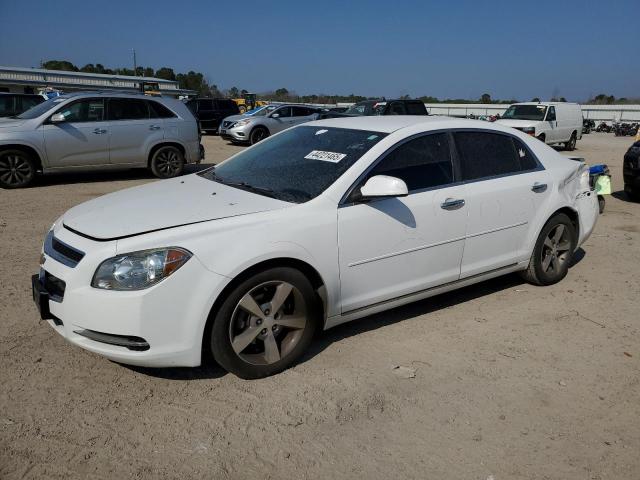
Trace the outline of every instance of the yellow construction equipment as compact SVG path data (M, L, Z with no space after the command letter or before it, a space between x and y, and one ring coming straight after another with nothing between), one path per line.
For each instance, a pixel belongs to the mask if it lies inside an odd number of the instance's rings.
M265 106L269 102L257 100L255 93L245 93L242 98L234 98L233 101L237 104L241 114L242 114L257 107Z

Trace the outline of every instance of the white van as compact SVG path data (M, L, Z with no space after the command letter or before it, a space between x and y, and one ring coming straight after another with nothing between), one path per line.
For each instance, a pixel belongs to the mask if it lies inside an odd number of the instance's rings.
M580 105L575 103L557 102L526 102L513 104L507 109L498 123L518 129L548 144L554 144L563 143L566 150L574 150L577 140L582 137L583 116Z

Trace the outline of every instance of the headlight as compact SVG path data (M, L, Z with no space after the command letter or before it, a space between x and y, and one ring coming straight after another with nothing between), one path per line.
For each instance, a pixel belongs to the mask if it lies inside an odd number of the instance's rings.
M535 135L535 127L525 127L521 129L523 132L531 135Z
M243 119L245 120L240 120L235 123L232 127L233 128L244 126L250 123L250 120L248 119Z
M175 247L139 251L121 255L108 259L101 263L94 275L91 285L95 288L111 290L138 290L147 288L158 283L179 269L193 255L186 250Z

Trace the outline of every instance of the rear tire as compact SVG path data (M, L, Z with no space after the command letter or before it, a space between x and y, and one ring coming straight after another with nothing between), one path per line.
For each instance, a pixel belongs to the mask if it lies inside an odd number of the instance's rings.
M577 136L575 132L573 132L571 136L569 141L564 144L565 148L565 150L570 151L571 151L575 150L577 138Z
M223 368L243 379L263 378L280 372L292 366L307 350L316 332L321 325L322 309L319 298L307 277L298 270L286 267L276 267L253 275L236 286L223 302L214 317L209 341L214 359Z
M29 185L35 177L36 171L36 164L31 155L22 150L5 150L0 153L0 188L7 189L23 188Z
M150 163L151 171L156 177L165 179L179 176L183 171L185 162L183 153L177 147L168 145L160 148L154 152Z
M541 134L537 137L535 137L539 140L544 143L546 143L546 138L545 134Z
M560 213L553 216L544 226L537 240L527 269L521 273L522 278L529 283L541 286L552 285L562 280L567 274L577 243L577 236L575 228L567 215Z

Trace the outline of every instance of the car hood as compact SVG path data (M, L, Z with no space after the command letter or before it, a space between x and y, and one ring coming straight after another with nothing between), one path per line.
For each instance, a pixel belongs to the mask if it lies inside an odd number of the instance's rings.
M267 197L209 180L196 174L156 182L112 193L83 203L67 211L62 218L64 226L84 236L98 240L113 240L180 226L289 207L290 203Z
M514 128L534 127L540 121L530 120L508 119L500 119L495 121L496 123Z
M250 116L240 114L238 115L234 115L224 118L224 121L237 121L246 118L253 118Z
M17 128L22 126L25 122L25 120L19 119L15 119L6 117L4 118L0 118L0 128Z

